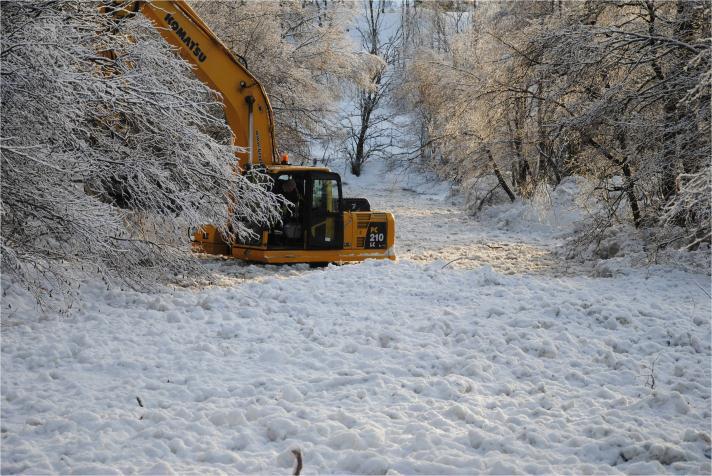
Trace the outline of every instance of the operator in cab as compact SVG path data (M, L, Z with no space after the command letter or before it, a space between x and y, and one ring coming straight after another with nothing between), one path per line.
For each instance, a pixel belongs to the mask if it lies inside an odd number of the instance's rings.
M301 240L302 236L302 215L303 195L297 182L292 176L278 178L278 192L290 203L284 207L282 216L283 222L283 236L286 244L291 241Z

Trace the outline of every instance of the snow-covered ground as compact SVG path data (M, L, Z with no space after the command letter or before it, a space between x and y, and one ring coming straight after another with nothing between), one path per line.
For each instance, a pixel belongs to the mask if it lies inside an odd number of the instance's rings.
M220 284L143 294L86 282L82 287L84 300L63 317L40 314L20 291L4 281L2 308L2 473L228 473L289 473L296 463L291 450L301 449L305 473L428 474L600 473L605 474L710 474L710 323L709 277L663 267L629 268L606 277L561 259L556 251L575 211L560 207L557 216L538 216L532 207L491 209L477 222L467 216L444 185L386 173L371 166L364 178L345 177L350 195L366 195L375 206L396 212L399 262L373 262L312 270L305 266L264 267L217 260L208 264Z
M527 273L555 275L572 274L575 264L562 259L556 255L563 242L562 235L570 231L572 223L581 216L573 204L575 190L565 185L559 189L557 198L560 203L551 212L526 203L508 204L487 208L481 213L483 222L478 224L464 211L462 199L446 184L415 173L397 172L386 173L375 164L360 178L356 179L342 169L346 182L345 195L365 195L375 208L395 211L396 217L398 258L424 263L443 260L447 263L456 259L448 267L470 268L487 265L504 274Z

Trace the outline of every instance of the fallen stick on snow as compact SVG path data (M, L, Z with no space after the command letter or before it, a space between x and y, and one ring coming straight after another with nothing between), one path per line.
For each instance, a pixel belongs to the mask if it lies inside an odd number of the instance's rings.
M450 261L444 265L443 265L441 269L443 269L449 265L455 262L462 260L476 260L476 258L464 257L459 257L461 258L457 258Z
M300 450L299 449L295 449L291 451L294 455L296 459L296 467L293 473L294 476L299 476L303 466L302 465L302 455Z

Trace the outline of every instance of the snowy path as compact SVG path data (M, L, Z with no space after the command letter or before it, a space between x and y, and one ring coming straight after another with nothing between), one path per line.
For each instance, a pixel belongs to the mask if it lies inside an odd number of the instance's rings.
M286 473L295 465L291 450L298 447L304 453L304 474L325 473L451 473L710 474L710 300L699 286L709 282L709 277L659 268L635 270L608 279L580 276L550 255L556 240L540 233L519 233L475 224L441 195L366 184L365 193L377 207L393 207L398 217L399 263L376 262L314 270L303 267L259 267L217 262L214 267L223 277L221 285L146 295L86 284L86 304L65 318L42 319L11 288L3 301L2 354L2 473ZM455 262L443 269L444 263L463 255L474 259Z
M407 177L397 177L384 182L376 179L374 183L367 180L366 185L356 192L368 197L375 208L391 210L396 214L397 234L397 249L399 259L428 263L439 260L445 263L455 260L449 266L457 268L473 268L486 265L503 274L535 274L564 275L579 274L583 272L553 253L554 245L558 245L558 240L552 240L550 229L544 236L530 233L514 233L506 228L507 222L506 218L495 224L504 228L477 225L463 209L459 202L449 198L442 184L429 185L421 183L410 184Z

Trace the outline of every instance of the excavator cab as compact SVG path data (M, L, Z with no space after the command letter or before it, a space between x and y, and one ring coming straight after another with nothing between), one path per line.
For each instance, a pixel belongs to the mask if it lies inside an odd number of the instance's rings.
M281 222L269 228L255 228L256 237L230 244L221 239L215 227L206 225L194 235L193 246L196 251L214 254L222 254L250 261L269 263L295 263L299 262L318 263L360 261L371 258L395 259L394 246L395 222L392 213L371 211L367 200L362 198L344 198L340 176L326 168L314 167L280 166L267 169L273 183L271 191L284 197Z
M340 176L334 173L319 171L300 171L296 172L283 172L272 174L273 184L273 192L282 195L285 200L282 210L282 224L268 230L266 246L270 249L340 249L343 245L343 203Z

